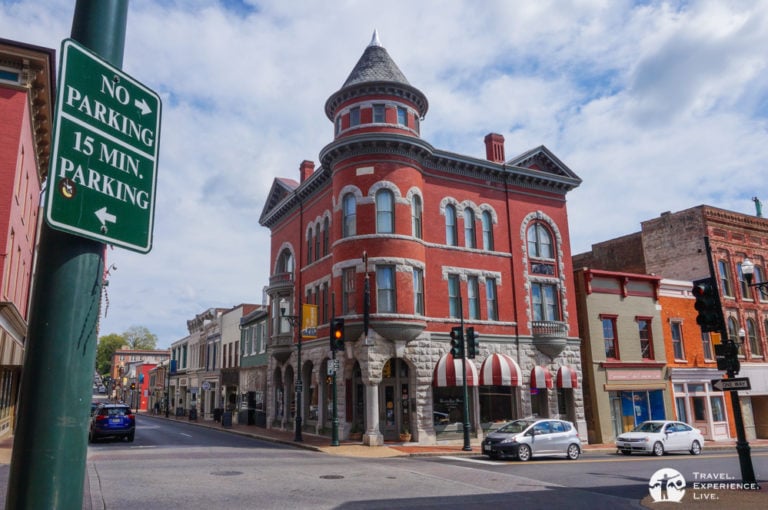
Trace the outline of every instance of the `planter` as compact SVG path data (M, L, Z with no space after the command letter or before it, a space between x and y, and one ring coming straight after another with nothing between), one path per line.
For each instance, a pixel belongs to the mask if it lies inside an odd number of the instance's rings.
M409 433L401 433L399 437L401 442L410 442L411 440L411 434Z
M349 440L352 441L361 442L362 440L362 432L350 432L349 435Z

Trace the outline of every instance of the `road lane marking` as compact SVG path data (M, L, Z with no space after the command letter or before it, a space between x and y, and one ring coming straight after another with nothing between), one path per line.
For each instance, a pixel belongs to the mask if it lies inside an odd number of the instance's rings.
M181 433L179 434L187 437L194 437L190 434L184 433Z
M441 456L440 459L453 460L488 465L493 465L497 466L501 463L492 461L475 459L466 457L452 456Z

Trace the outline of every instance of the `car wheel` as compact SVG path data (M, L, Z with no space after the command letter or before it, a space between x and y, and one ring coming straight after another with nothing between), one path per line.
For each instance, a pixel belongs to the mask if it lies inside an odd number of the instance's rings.
M569 445L568 449L567 450L567 458L570 460L576 460L579 458L580 454L580 449L578 445L574 443L574 444Z
M132 431L126 436L128 441L133 443L134 439L135 432Z
M631 455L631 451L629 450L621 450L621 453L626 456L627 456Z
M89 443L94 443L95 441L95 437L92 431L89 431L88 439Z
M664 450L663 446L660 442L656 442L653 446L652 451L652 455L657 456L661 456L664 454Z
M520 445L517 452L517 459L524 462L527 461L531 458L531 450L529 446L524 444Z
M693 455L697 455L701 454L702 449L700 443L696 440L694 440L691 446L690 453Z

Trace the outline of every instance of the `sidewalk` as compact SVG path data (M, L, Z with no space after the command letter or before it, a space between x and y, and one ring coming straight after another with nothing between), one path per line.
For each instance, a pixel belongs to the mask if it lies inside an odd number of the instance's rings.
M383 446L373 447L363 445L359 442L340 440L338 446L332 446L330 437L303 432L301 442L294 441L295 434L293 430L268 429L251 425L245 425L234 423L229 427L224 427L218 422L200 419L191 421L184 417L154 415L142 413L141 417L156 420L173 420L188 423L195 426L219 429L231 433L243 435L263 440L326 453L343 456L379 458L402 456L438 456L442 455L461 456L474 456L481 455L480 444L471 444L471 451L464 451L462 445L455 442L451 444L423 445L416 443L386 442ZM0 440L0 465L10 464L13 444L13 437ZM735 450L735 439L725 441L707 441L704 447L704 451L719 450ZM615 444L582 444L582 452L616 452ZM749 441L751 447L768 447L768 439L756 439Z

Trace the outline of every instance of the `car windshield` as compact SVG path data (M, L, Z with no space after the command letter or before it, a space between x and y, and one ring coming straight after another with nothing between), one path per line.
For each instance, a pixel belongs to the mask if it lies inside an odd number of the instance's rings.
M498 429L497 432L506 433L520 433L527 429L530 425L534 423L533 421L523 420L517 420L509 423Z
M651 432L655 433L660 432L663 426L663 423L653 422L643 422L634 429L634 431L641 432Z

